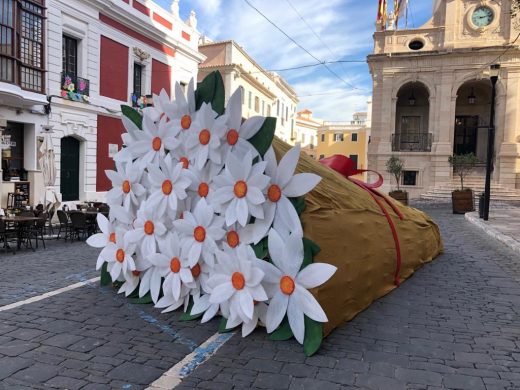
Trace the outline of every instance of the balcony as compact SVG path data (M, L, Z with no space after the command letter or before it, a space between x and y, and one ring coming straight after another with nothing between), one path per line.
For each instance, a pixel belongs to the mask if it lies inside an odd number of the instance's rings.
M134 92L130 95L132 106L133 108L142 109L146 107L150 107L153 106L153 95L139 95Z
M89 80L84 78L62 72L61 75L61 96L66 99L79 102L89 102Z
M405 134L392 134L391 140L392 148L392 152L431 152L432 140L432 133L409 133Z

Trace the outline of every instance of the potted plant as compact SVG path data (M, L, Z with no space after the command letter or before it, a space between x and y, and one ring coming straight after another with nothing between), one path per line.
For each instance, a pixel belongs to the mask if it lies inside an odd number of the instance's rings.
M405 205L408 205L408 195L407 191L400 190L400 184L404 166L404 163L399 157L392 155L386 163L386 168L387 172L391 174L395 178L397 186L397 191L389 191L389 196L399 201Z
M472 190L468 188L464 188L464 180L471 172L474 168L477 162L477 157L472 152L467 154L457 154L450 156L448 161L453 168L453 172L460 177L461 186L460 191L458 188L452 192L452 206L454 214L463 214L470 211L474 211L474 194Z

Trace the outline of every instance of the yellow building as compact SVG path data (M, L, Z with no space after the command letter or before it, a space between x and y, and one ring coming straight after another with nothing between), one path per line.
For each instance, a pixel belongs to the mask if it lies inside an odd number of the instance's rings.
M355 113L351 122L324 122L322 126L318 128L317 158L319 160L337 154L346 156L354 160L357 164L357 169L367 169L367 147L369 139L369 128L367 125L367 113Z

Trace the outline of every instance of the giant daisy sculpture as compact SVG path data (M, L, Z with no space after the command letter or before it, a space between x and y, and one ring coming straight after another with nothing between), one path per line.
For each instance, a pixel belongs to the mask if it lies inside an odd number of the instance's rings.
M102 232L86 241L91 245L102 249L96 265L101 269L101 283L114 285L135 303L151 303L164 312L183 311L179 319L208 321L218 315L222 317L219 331L224 332L235 330L245 337L259 327L265 327L272 340L294 339L303 346L304 353L309 356L318 350L324 336L334 327L353 317L351 310L339 319L333 302L343 305L348 299L339 300L338 292L349 294L342 283L349 269L338 275L337 268L343 266L346 251L316 260L321 247L308 237L308 233L326 243L333 234L320 234L320 230L334 229L333 222L326 226L318 217L316 227L308 225L305 214L306 194L313 199L310 210L318 210L314 193L323 176L332 181L330 169L319 175L308 171L319 171L315 166L307 171L301 169L300 147L283 147L285 153L272 149L276 124L276 118L254 117L243 121L240 90L233 93L225 108L224 84L220 72L213 72L195 87L192 81L186 98L179 85L175 86L175 99L171 101L164 90L155 97L156 105L139 111L123 105L123 123L128 132L121 136L125 147L115 156L116 171L105 171L114 187L107 195L110 212L108 219L100 215L97 220ZM355 305L354 314L391 289L386 288ZM327 200L332 208L337 200ZM327 325L333 314L335 323Z

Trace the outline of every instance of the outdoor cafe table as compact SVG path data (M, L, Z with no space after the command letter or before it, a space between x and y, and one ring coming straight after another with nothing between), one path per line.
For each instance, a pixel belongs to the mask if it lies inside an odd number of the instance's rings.
M7 223L12 223L16 226L17 236L17 249L20 249L21 247L22 236L22 232L24 225L33 222L40 220L41 218L37 217L25 216L15 216L11 217L7 216L1 216L0 218L1 220L6 222Z

